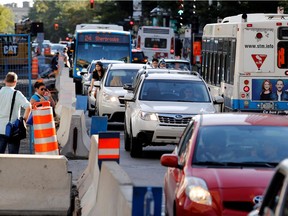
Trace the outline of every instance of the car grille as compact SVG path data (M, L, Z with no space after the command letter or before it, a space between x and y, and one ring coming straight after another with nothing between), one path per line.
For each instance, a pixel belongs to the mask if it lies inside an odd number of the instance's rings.
M188 124L192 117L192 115L172 114L158 114L158 117L160 122L160 126L165 126L182 127L186 127L187 123Z

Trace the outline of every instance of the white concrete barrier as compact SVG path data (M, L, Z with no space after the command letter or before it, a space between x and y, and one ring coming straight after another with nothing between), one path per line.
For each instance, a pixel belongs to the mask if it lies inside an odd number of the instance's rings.
M99 174L98 157L98 135L92 135L91 138L91 144L90 148L88 165L87 167L80 177L77 182L78 196L78 198L80 201L82 216L84 212L88 212L92 209L96 202L96 197L98 186L99 178L100 172Z
M71 107L63 106L62 105L62 109L60 117L60 123L59 127L57 131L57 138L58 142L61 146L62 147L68 142L70 129L71 124L72 116L75 111L75 108L70 106Z
M132 204L133 188L133 184L127 173L122 169L118 163L111 161L111 162L107 161L102 163L100 176L98 190L97 194L96 203L88 214L83 214L83 211L81 216L93 216L98 215L113 216L117 215L118 216L127 216L132 215Z
M61 154L66 156L70 158L73 157L79 157L88 158L90 147L90 138L87 131L84 112L83 110L76 110L72 115L71 124L68 133L69 133L69 137L66 143L62 143L63 147L60 152Z
M72 177L67 168L67 160L65 156L47 155L18 155L0 154L0 215L67 215L70 210L71 200L71 187Z

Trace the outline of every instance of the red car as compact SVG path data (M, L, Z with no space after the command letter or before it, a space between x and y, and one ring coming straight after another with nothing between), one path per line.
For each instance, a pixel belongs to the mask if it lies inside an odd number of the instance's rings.
M173 153L161 155L161 164L168 167L164 180L165 206L166 215L173 216L197 215L214 216L232 216L247 215L253 208L253 206L262 200L263 194L273 175L274 169L280 161L288 156L288 117L266 114L220 113L222 114L208 114L198 115L193 118L184 131L180 141Z

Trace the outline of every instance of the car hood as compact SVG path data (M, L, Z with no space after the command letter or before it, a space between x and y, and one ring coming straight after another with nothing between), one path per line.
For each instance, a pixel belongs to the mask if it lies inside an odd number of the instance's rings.
M198 103L188 102L181 102L161 101L141 101L140 105L142 111L152 112L169 113L174 113L191 114L208 113L212 113L217 112L212 104L213 103L202 103L196 102Z
M274 173L274 169L263 169L247 168L231 169L227 168L223 169L215 168L209 168L201 169L195 168L197 169L193 169L193 176L196 176L205 180L210 190L217 189L217 188L224 189L238 189L242 190L245 188L249 189L250 188L260 188L265 189L270 181Z
M127 94L127 90L123 89L123 87L105 87L104 90L107 94L121 96L125 96L123 95Z

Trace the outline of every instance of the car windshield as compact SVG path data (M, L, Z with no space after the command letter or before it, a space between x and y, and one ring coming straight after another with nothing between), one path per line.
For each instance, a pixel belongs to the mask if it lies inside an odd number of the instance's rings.
M63 50L66 46L67 45L57 44L52 44L51 47L52 50L56 50L57 51L62 52Z
M160 79L150 80L146 79L143 83L139 96L139 100L156 101L164 101L187 102L201 102L205 103L210 102L209 94L206 87L204 83L199 81L181 80L176 80Z
M103 64L104 71L105 70L107 69L108 65L114 63L112 64L118 63L116 64L121 63L118 61L114 61L116 62L111 61L107 62L103 61L100 62ZM94 70L96 66L96 62L92 62L89 66L88 69L88 73L92 73ZM124 63L124 62L120 62L122 63Z
M138 60L143 59L145 58L143 57L145 57L143 52L132 52L132 57L133 59L137 58Z
M121 87L125 84L128 83L132 83L139 69L113 69L109 70L106 78L105 85L107 87Z
M166 68L169 69L185 70L187 71L191 70L190 64L187 62L188 63L182 62L166 62Z
M194 153L193 160L194 165L200 165L241 166L257 166L274 167L283 159L287 157L288 148L287 139L288 128L279 126L260 126L244 125L246 126L232 125L222 126L216 125L218 126L211 126L201 127L197 136L196 149Z

